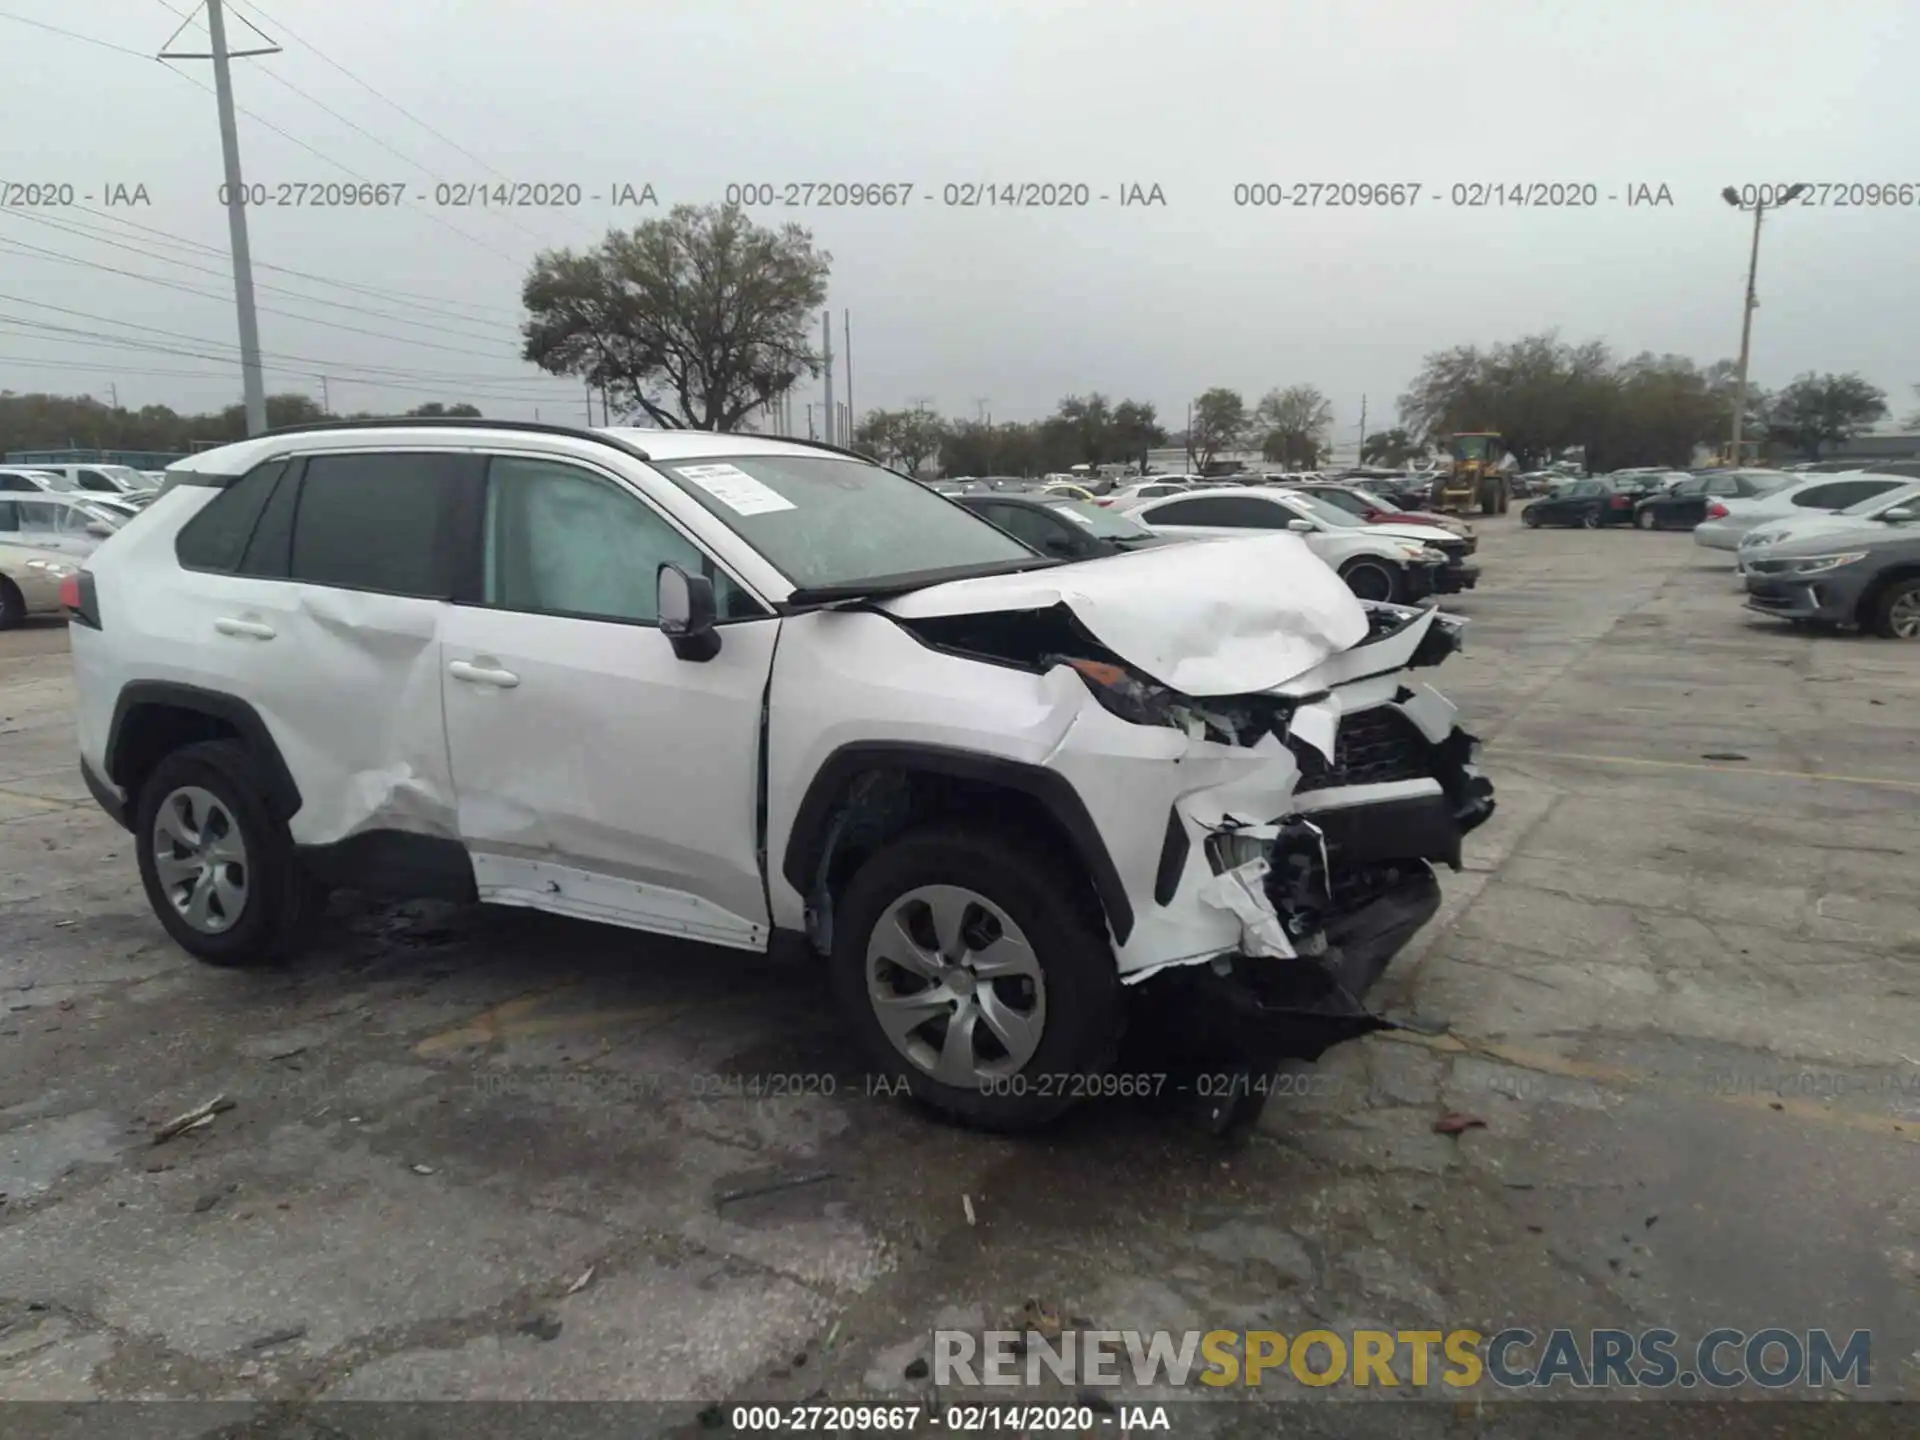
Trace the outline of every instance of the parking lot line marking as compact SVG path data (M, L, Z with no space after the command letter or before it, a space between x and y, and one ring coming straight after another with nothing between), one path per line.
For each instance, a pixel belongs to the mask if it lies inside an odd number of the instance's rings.
M1428 1036L1414 1031L1383 1032L1380 1038L1391 1043L1411 1044L1442 1053L1475 1055L1539 1074L1630 1088L1656 1086L1672 1079L1647 1071L1582 1062L1547 1052L1466 1037L1451 1032ZM1712 1100L1751 1110L1763 1109L1826 1125L1880 1135L1908 1143L1920 1143L1920 1123L1891 1116L1837 1108L1803 1098L1752 1093L1719 1093L1702 1087L1697 1093Z
M1488 756L1574 761L1603 764L1612 764L1801 780L1809 780L1920 791L1920 782L1882 777L1869 777L1818 772L1789 771L1744 765L1722 765L1628 757L1512 748L1495 742L1485 748Z

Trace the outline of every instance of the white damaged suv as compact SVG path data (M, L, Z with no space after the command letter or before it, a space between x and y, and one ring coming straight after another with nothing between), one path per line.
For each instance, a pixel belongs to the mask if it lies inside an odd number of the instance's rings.
M821 957L874 1066L946 1112L1002 1129L1043 1123L1116 1072L1123 1033L1163 1032L1182 1064L1251 1076L1385 1024L1360 1003L1372 980L1439 903L1433 863L1459 864L1461 836L1492 813L1492 792L1452 706L1414 674L1457 648L1463 623L1434 611L1363 603L1291 533L1067 563L1047 558L926 486L833 447L751 435L397 419L291 429L197 454L171 468L162 495L66 581L83 771L95 799L133 833L141 878L160 921L183 948L215 965L263 962L299 940L312 898L330 885L530 907L750 951Z

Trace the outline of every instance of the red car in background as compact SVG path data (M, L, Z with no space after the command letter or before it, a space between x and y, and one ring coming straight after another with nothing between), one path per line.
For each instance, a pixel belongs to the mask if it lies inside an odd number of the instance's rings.
M1396 508L1369 492L1358 487L1332 483L1289 484L1287 488L1313 495L1354 515L1371 524L1415 524L1439 527L1462 539L1469 539L1474 535L1471 526L1455 518L1430 512L1405 511Z

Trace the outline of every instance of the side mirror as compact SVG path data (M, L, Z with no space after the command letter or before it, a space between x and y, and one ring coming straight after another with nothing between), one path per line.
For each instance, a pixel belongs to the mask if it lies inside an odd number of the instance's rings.
M712 581L704 575L691 575L672 562L665 562L657 570L657 607L661 632L667 636L677 658L701 663L712 659L721 649L721 638L716 628L716 603Z
M1302 518L1296 518L1289 520L1286 528L1291 532L1305 534L1316 533L1317 527L1311 522Z
M1916 510L1910 506L1902 505L1881 512L1879 519L1884 522L1897 524L1910 523L1920 519L1920 510Z

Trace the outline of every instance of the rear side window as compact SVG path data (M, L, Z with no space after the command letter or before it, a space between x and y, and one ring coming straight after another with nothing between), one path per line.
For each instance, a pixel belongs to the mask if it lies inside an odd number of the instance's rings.
M451 595L452 553L447 523L452 488L460 476L471 473L476 462L462 455L406 452L316 456L307 460L294 520L289 569L290 578L301 583L420 597L447 598Z
M184 525L176 539L176 555L181 565L189 569L229 572L237 568L257 522L288 462L275 459L259 466L220 492Z
M1204 496L1172 501L1155 507L1141 517L1150 523L1241 528L1284 528L1293 515L1274 503L1248 497L1230 496Z
M1871 480L1863 479L1810 486L1792 499L1793 503L1799 507L1839 510L1899 487L1901 482L1894 480Z

